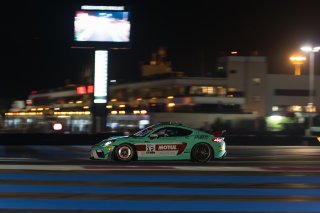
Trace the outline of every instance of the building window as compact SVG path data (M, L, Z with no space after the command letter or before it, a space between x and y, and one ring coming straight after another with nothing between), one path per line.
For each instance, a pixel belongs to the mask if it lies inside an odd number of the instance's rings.
M215 93L215 91L214 87L209 87L203 86L205 87L201 87L203 95L204 94L206 94L211 95Z
M190 89L190 94L197 95L215 95L217 94L217 90L216 88L211 86L212 87L208 86L192 86Z
M260 84L261 82L261 78L253 78L252 80L254 84Z
M303 111L303 107L298 105L291 105L293 106L289 106L289 111L294 112L302 112Z
M226 96L227 94L227 89L221 86L217 87L217 92L218 96Z

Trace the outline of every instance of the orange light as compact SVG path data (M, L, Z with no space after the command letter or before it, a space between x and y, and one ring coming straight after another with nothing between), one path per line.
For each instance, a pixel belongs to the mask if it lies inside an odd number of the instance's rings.
M296 76L300 76L301 74L301 70L300 65L302 65L306 59L306 57L302 56L292 56L288 59L294 64L295 68L295 71L294 72Z
M169 107L175 107L175 103L171 103L173 102L169 103L166 105Z
M294 64L303 64L303 63L306 59L306 57L300 56L293 56L289 58L292 62Z

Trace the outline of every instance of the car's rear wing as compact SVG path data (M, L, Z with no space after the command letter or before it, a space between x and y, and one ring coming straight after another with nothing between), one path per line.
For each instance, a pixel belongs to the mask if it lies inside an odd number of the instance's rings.
M219 131L212 131L212 135L216 137L223 137L226 131L227 130L221 130Z

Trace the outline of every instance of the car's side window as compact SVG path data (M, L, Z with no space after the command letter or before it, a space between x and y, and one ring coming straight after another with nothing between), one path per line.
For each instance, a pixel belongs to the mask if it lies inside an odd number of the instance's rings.
M176 137L177 135L177 133L176 128L167 128L166 131L166 135L167 133L168 137Z
M159 137L178 137L190 135L192 132L192 131L185 129L181 128L169 127L165 127L167 128L162 128L155 132L154 134L155 134Z
M166 133L166 128L162 128L160 129L153 134L155 134L159 137L167 137L168 135Z
M186 129L180 128L176 128L176 133L177 131L176 136L186 136L192 134L192 131Z
M170 127L166 128L166 135L169 137L178 137L190 135L193 132L191 131L186 129L173 127Z

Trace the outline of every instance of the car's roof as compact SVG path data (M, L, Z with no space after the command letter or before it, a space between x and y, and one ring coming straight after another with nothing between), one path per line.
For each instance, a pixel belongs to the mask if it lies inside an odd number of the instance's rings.
M198 129L193 128L185 125L181 123L176 123L164 122L160 122L162 123L158 123L153 126L158 129L158 128L167 127L176 127L186 129L192 131L193 133L200 134L204 134L213 135L208 132L202 131Z
M180 126L184 124L177 122L159 122L155 124L158 125L179 125Z
M199 130L185 125L181 123L173 122L160 122L154 125L155 128L168 127L178 127L182 128L187 129L194 132L202 132L200 131Z
M155 124L156 127L165 126L171 126L178 127L176 126L189 128L191 127L188 127L182 124L183 123L171 122L160 122Z

